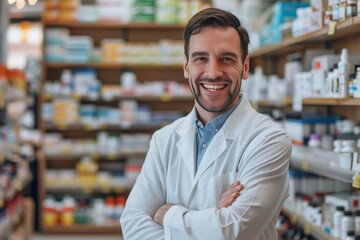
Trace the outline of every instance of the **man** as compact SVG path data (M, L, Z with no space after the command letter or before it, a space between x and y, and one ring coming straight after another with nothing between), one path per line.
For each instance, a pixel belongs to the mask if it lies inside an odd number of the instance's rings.
M291 146L289 139L283 130L265 116L258 113L252 108L247 99L240 91L241 81L247 79L249 71L249 59L248 50L249 36L236 17L230 13L219 9L209 8L198 13L191 18L184 31L185 49L184 75L189 81L190 87L195 99L195 106L189 115L154 133L140 176L130 194L121 221L124 239L202 239L206 240L235 239L277 239L275 225L283 203L288 194L288 168Z

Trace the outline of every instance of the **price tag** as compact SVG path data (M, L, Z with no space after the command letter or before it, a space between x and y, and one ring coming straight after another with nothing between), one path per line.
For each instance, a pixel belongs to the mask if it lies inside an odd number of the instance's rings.
M98 160L99 158L99 154L97 153L93 153L92 152L91 157L93 160Z
M332 20L329 24L329 28L328 35L332 35L335 34L337 25L337 22L333 21Z
M18 181L16 181L15 184L15 188L17 191L21 191L23 189L23 185L22 182Z
M0 199L0 207L1 209L4 205L4 200L2 199Z
M117 193L121 193L125 192L125 188L121 186L117 186L114 188L114 192Z
M102 184L100 187L102 193L106 193L106 194L111 192L111 185L109 184Z
M65 124L57 124L57 128L60 130L67 130L68 128L69 127Z
M290 220L292 224L296 224L298 219L298 216L294 214L292 214L290 218Z
M360 188L360 175L356 172L353 177L353 179L352 177L353 181L352 186L355 188Z
M0 155L0 164L4 163L5 161L5 157L2 155Z
M46 94L44 95L43 96L43 100L46 101L50 101L52 99L52 95Z
M72 94L72 96L71 97L75 100L80 100L81 98L81 96L77 94Z
M310 224L304 224L303 230L306 235L309 235L310 233L311 228Z
M308 171L309 169L309 163L305 161L302 161L301 164L301 169L304 171Z
M85 185L84 186L83 184L82 189L85 194L89 194L92 193L93 189L92 187Z
M167 102L170 101L171 97L169 94L164 94L160 97L161 101Z
M114 160L116 160L117 155L115 154L110 154L106 156L107 159L111 161Z
M92 131L94 129L92 125L90 124L84 124L84 130L87 131Z

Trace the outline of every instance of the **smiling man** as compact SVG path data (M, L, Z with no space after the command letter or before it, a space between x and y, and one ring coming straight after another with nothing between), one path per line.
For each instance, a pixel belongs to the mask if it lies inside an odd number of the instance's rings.
M140 176L130 194L121 221L124 239L204 239L208 240L235 239L255 240L260 239L277 239L275 225L283 203L288 194L288 169L291 146L289 139L282 129L265 116L255 111L244 94L240 92L242 80L247 79L249 71L249 58L248 51L249 37L247 32L233 14L219 9L209 8L198 13L191 18L184 31L185 50L184 75L188 80L196 105L188 115L161 129L154 133Z

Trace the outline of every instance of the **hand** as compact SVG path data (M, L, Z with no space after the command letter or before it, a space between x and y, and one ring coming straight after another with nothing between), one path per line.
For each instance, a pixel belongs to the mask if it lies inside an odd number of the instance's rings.
M229 186L229 187L222 195L220 200L218 201L217 206L218 209L231 206L232 204L240 194L240 190L241 192L244 188L244 186L239 183L241 182L237 181L236 182Z
M169 204L164 204L166 205L161 206L156 212L153 218L155 222L162 226L163 226L163 220L166 213L170 208L173 205Z

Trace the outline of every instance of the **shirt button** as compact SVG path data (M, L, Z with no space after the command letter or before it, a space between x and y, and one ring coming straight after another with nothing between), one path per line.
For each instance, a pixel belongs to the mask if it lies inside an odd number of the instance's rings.
M208 145L204 144L202 146L203 148L207 148L205 147Z
M216 133L218 130L219 129L215 129Z

